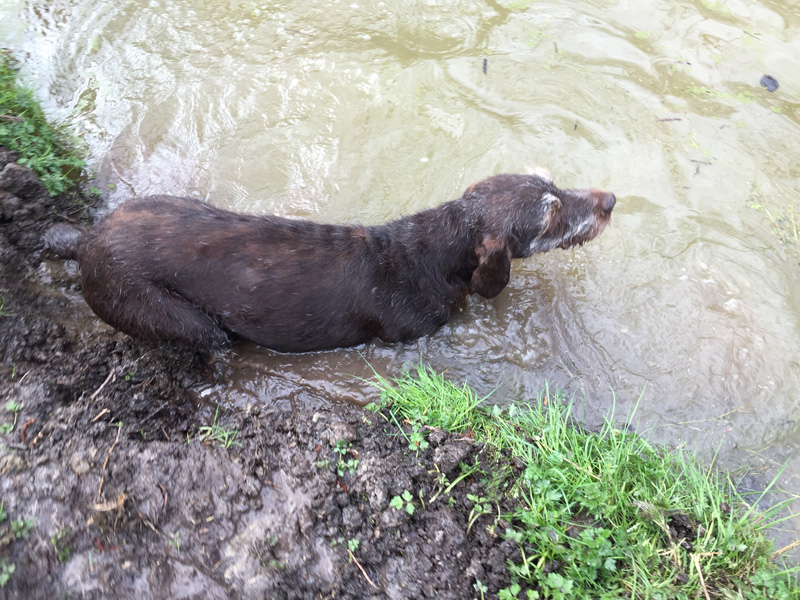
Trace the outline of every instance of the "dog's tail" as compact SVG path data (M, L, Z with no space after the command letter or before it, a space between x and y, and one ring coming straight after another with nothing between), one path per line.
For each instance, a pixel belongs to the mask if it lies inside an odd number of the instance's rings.
M43 236L44 245L61 257L67 259L75 259L78 245L85 232L84 228L64 223L59 223L49 228Z

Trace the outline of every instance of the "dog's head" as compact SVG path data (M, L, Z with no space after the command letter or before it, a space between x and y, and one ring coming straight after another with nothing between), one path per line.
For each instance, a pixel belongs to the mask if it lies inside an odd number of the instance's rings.
M511 259L527 257L535 253L583 244L599 235L609 223L611 213L616 201L614 194L596 189L576 189L560 190L554 186L551 174L546 169L537 169L532 175L500 175L488 178L469 187L462 198L467 203L475 217L476 256L479 264L472 276L468 291L490 298L498 294L509 281Z

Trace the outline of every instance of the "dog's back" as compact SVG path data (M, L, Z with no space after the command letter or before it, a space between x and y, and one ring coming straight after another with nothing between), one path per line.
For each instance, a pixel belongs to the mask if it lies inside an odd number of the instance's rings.
M601 232L613 207L613 195L597 191L560 191L540 176L498 176L470 187L463 198L380 226L325 225L307 221L237 214L194 200L164 195L128 201L87 233L62 225L47 232L48 245L63 256L79 260L85 300L104 321L133 336L150 340L175 341L208 350L228 343L229 333L280 351L306 351L354 345L378 337L388 342L408 340L434 332L449 319L453 307L466 292L492 297L501 291L508 281L511 259L529 255L536 250L585 242Z

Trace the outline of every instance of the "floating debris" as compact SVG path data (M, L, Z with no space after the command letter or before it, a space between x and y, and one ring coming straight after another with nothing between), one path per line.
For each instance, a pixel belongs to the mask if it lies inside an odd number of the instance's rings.
M773 77L769 75L763 75L760 81L760 85L765 88L770 92L775 92L779 88L779 84L777 80Z

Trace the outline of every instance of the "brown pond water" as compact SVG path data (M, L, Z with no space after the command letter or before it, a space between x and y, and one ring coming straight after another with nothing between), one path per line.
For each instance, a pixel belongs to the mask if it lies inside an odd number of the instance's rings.
M726 465L764 464L767 477L788 460L780 485L792 493L800 490L800 313L798 249L791 220L800 202L800 5L794 0L463 1L201 2L197 0L5 2L0 7L0 37L24 60L24 75L54 117L72 124L87 146L98 183L113 207L131 196L163 192L196 196L227 208L329 221L376 223L455 198L470 184L492 174L548 165L560 187L604 187L618 194L612 225L599 239L581 249L538 256L516 264L509 287L494 302L471 298L448 327L416 343L287 356L240 344L223 362L230 382L201 391L210 402L261 403L325 402L333 396L364 402L373 392L349 375L369 376L365 360L386 375L423 360L472 385L502 403L530 396L546 381L570 391L588 422L597 423L615 407L620 420L640 399L637 428L656 440L720 454ZM763 74L775 76L781 87L772 94L758 84Z

